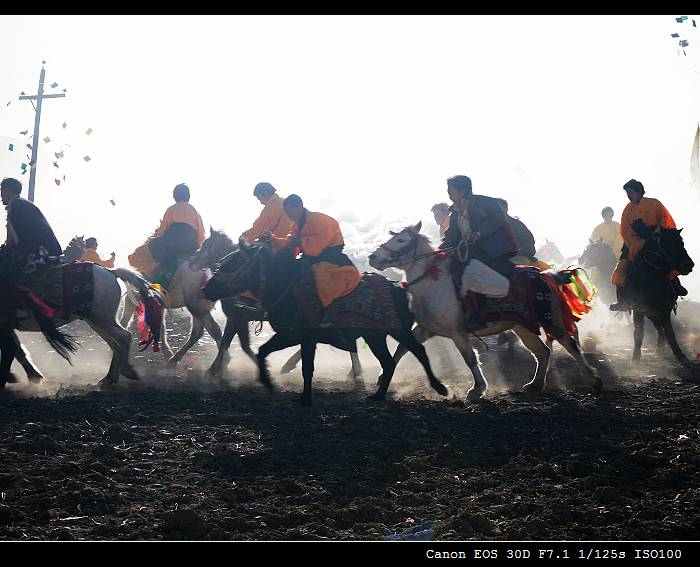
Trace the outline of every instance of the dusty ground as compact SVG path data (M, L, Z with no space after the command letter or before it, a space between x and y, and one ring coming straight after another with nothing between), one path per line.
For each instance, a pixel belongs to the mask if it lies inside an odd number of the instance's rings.
M416 363L406 358L400 365L386 403L368 403L364 396L372 392L378 369L367 348L359 349L366 373L357 385L345 378L350 358L327 347L319 348L314 408L303 408L296 403L302 387L299 372L280 378L279 368L292 349L270 358L277 389L271 396L256 383L252 364L242 358L237 344L224 382L211 382L202 372L213 358L213 342L205 340L177 370L165 370L160 354L138 354L137 365L144 378L138 383L124 381L114 390L102 391L93 386L107 369L106 347L81 323L72 325L83 346L73 368L45 350L43 339L24 333L23 339L48 378L39 386L28 384L20 368L14 369L23 381L0 392L0 539L221 539L225 540L530 539L579 540L700 539L700 464L699 381L648 349L639 368L629 365L631 330L602 323L626 341L615 347L589 343L589 359L602 374L606 391L597 397L581 384L571 360L560 349L555 351L548 392L534 397L518 393L534 369L533 359L519 346L513 357L491 340L482 357L492 388L483 402L464 404L469 378L452 351L443 356L435 343L431 355L452 395L446 400L429 391ZM175 319L173 345L184 341L183 321Z

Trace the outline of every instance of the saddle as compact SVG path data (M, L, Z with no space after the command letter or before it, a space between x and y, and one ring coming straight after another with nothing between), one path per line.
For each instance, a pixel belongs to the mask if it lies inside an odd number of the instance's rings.
M324 309L319 299L311 270L304 269L291 289L299 306L299 312L304 319L300 324L318 329L327 311L330 316L334 327L375 329L386 332L399 331L403 329L395 304L393 293L398 284L387 279L376 273L363 273L359 284L352 292L345 296L338 298Z

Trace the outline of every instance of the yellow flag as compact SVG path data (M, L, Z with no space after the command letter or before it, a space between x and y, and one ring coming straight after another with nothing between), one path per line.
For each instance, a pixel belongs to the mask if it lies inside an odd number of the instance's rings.
M690 167L692 184L693 183L696 189L700 192L700 162L699 164L700 156L700 122L697 128L692 151Z

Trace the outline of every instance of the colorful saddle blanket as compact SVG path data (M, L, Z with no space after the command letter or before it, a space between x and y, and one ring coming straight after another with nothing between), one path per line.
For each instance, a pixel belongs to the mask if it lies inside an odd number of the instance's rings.
M88 316L92 309L94 293L93 284L93 262L74 262L54 267L47 271L46 275L40 279L32 282L31 291L38 302L44 314L48 317L67 321L74 316L83 317ZM33 317L31 313L25 309L19 308L14 316L19 322Z
M292 289L300 309L311 327L319 327L327 310L334 327L349 328L366 328L384 331L400 331L402 326L394 304L393 290L398 284L389 280L378 274L370 273L363 273L360 283L351 293L334 301L324 310L318 297L313 276L310 270L302 270L301 276Z
M509 278L510 284L508 295L502 298L492 298L471 292L466 295L463 300L463 305L465 312L470 313L475 310L483 323L500 322L504 321L513 322L523 326L535 334L539 334L541 326L548 332L552 325L552 291L545 278L550 276L543 275L537 268L519 266Z

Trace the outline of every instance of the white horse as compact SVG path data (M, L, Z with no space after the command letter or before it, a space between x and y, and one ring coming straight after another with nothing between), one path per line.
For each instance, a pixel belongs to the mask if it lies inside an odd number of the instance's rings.
M133 287L145 303L152 307L157 301L147 282L133 271L121 268L117 269L108 269L93 263L92 268L92 282L93 288L92 303L89 313L80 316L70 314L68 319L58 318L52 321L57 328L77 319L83 319L108 345L113 353L111 364L107 375L98 382L102 386L117 382L120 374L129 379L136 380L140 378L128 360L131 334L116 321L116 315L121 301L121 289L117 280L120 279ZM43 378L42 374L32 365L15 332L10 349L17 349L13 353L25 369L30 380L37 382ZM20 321L16 329L20 331L43 332L36 318L30 317Z
M466 329L466 316L461 303L457 296L448 267L449 258L442 258L440 269L429 271L435 260L437 251L426 236L419 234L422 222L395 234L370 255L369 264L376 269L381 270L393 266L406 272L408 290L411 296L411 308L415 315L417 325L412 332L420 343L435 335L451 338L473 374L474 382L468 393L468 400L477 401L489 387L481 370L479 360L470 342L469 333ZM536 359L537 365L535 376L523 387L527 391L540 391L545 387L551 351L538 335L522 326L512 322L497 322L488 324L477 332L480 336L495 335L512 328ZM601 390L603 384L594 369L586 363L576 341L567 332L557 294L552 293L552 322L549 331L575 360L586 381L597 392ZM406 351L400 345L394 354L394 359L397 363Z
M201 290L212 275L207 269L192 268L187 260L183 260L178 267L170 283L167 294L161 296L166 310L186 307L192 316L192 325L189 338L174 355L168 342L165 321L165 309L163 313L163 323L161 327L162 349L165 357L169 365L175 365L183 358L186 353L203 335L205 328L219 346L222 338L221 330L211 313L215 303L209 301L202 295ZM121 318L121 325L129 329L131 319L140 301L137 291L133 286L127 285L124 307ZM228 361L229 357L227 351L223 356L225 365Z

